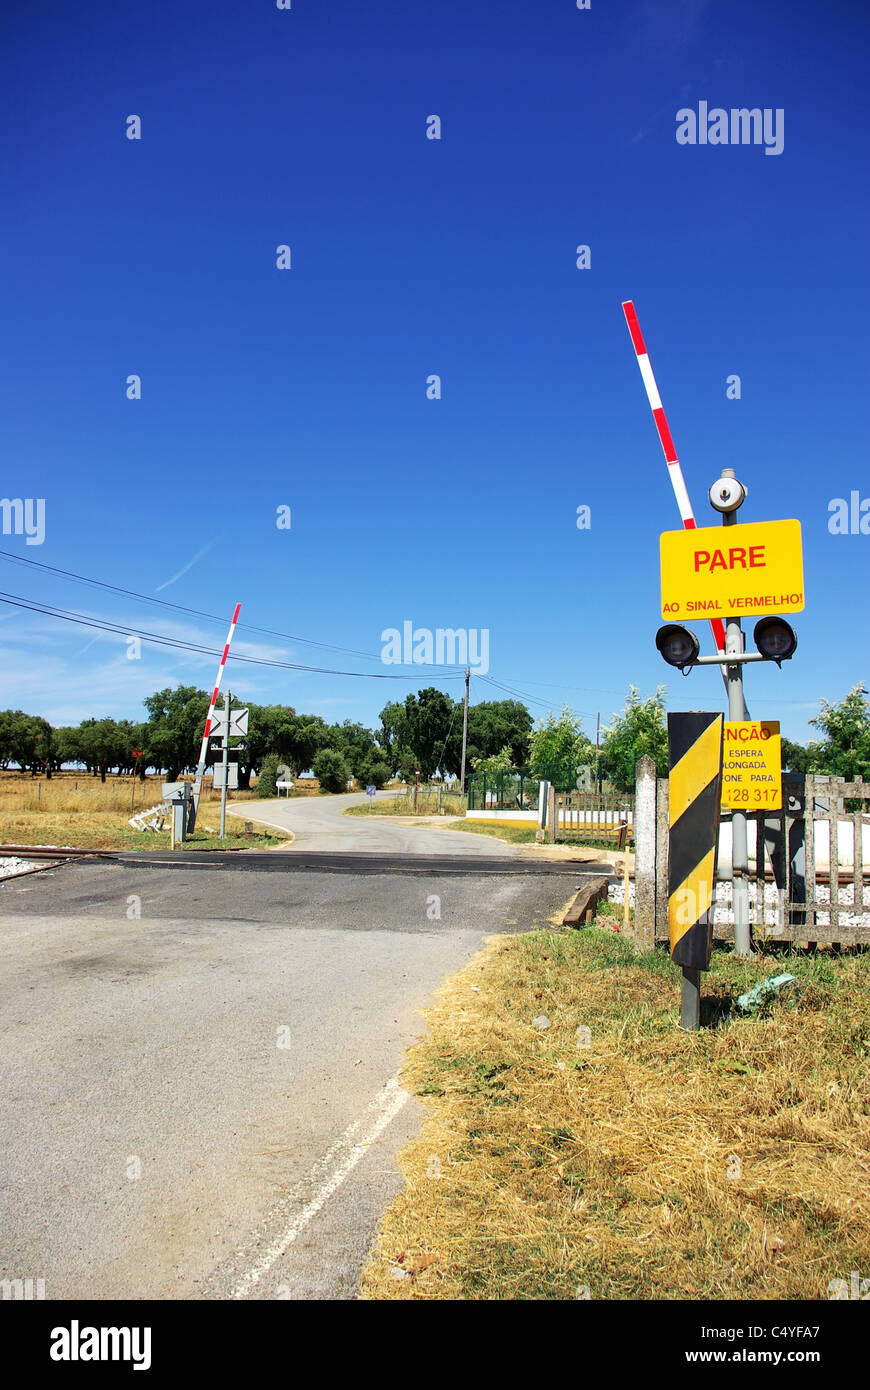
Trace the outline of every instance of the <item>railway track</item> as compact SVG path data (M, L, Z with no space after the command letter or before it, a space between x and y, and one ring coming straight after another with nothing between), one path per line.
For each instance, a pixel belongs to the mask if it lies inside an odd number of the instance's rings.
M111 850L87 849L72 847L18 845L0 845L0 857L12 857L24 859L44 859L48 860L57 859L97 857L110 857L116 852Z
M5 844L0 846L0 858L6 857L42 861L47 868L54 861L113 859L120 855L139 857L139 851L67 847ZM213 853L220 853L220 861L214 859L215 867L219 866L219 862L226 863L225 855L240 853L235 851L199 853L189 851L196 863L207 863ZM327 862L338 868L338 858L351 863L342 865L347 868L355 863L360 867L367 856L336 856L328 856ZM828 871L816 870L816 882L820 885L829 885L830 875ZM863 882L870 886L870 867L863 870ZM298 865L304 857L298 851L294 853L294 863ZM765 874L765 884L773 884L773 877L768 870ZM157 865L150 852L146 858L152 866ZM720 879L717 874L716 882L730 882L729 878ZM849 870L841 867L841 876ZM414 867L412 860L408 867ZM516 863L512 868L516 872Z

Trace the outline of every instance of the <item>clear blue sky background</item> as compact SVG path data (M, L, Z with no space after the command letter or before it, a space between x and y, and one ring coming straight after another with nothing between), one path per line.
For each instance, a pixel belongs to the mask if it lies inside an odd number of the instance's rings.
M803 522L807 603L792 664L749 669L748 706L802 740L820 697L838 699L867 674L866 600L870 536L831 536L829 499L869 490L866 326L868 199L867 11L858 2L654 0L575 7L574 0L298 1L285 13L270 0L154 0L142 6L51 1L5 13L2 70L3 231L2 496L46 498L46 543L0 536L3 551L221 615L214 625L43 575L29 566L0 562L0 588L30 599L219 647L237 598L243 622L376 655L388 626L489 628L492 678L548 704L610 717L633 682L646 694L667 681L671 708L721 708L723 690L716 670L696 671L686 684L657 657L659 533L680 523L619 303L634 298L699 523L713 523L705 491L725 465L750 485L741 521L796 516ZM148 646L131 662L123 639L0 605L0 702L68 723L92 714L142 718L142 697L169 682L212 684L214 658ZM354 679L230 664L228 682L241 696L374 724L382 705L433 679ZM698 104L785 108L785 148L677 146L675 113ZM238 652L393 675L397 668L238 628ZM142 401L125 399L127 374L142 375ZM128 114L142 116L142 141L124 138ZM276 246L292 246L293 270L276 269ZM442 376L443 399L426 400L428 374ZM577 244L591 245L592 269L575 268ZM427 115L442 117L442 140L426 139ZM728 374L741 375L742 399L726 400ZM577 505L591 506L592 530L577 531ZM276 529L278 505L292 507L292 530ZM474 679L473 701L502 694Z

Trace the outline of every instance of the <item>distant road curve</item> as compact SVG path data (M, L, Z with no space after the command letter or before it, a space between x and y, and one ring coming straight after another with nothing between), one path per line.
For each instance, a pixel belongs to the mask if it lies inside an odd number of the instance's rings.
M354 793L246 802L228 805L226 810L235 816L291 831L295 837L288 849L339 853L368 852L413 855L434 855L504 857L516 857L515 846L488 836L467 833L453 835L424 824L412 826L399 824L390 817L344 816L346 807L365 804L365 793Z

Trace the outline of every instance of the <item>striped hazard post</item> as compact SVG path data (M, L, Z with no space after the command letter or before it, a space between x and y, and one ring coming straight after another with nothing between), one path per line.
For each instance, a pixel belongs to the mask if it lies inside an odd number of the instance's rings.
M205 723L200 755L196 771L188 828L189 833L194 830L208 750L208 744L213 716L223 675L241 606L239 601L235 606L227 637L217 671L214 687Z
M721 777L724 719L721 713L686 712L668 714L669 796L668 923L672 959L683 968L681 1027L696 1031L700 1025L700 972L709 969L712 941L712 906L717 855L721 792Z

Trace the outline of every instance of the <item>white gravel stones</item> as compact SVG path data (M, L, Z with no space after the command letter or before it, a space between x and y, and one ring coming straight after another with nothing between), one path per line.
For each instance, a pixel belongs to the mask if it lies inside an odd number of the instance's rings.
M12 877L16 876L32 867L26 860L16 857L2 857L0 860L0 879Z
M730 882L721 882L716 885L714 913L714 923L733 923L732 896L732 886ZM763 909L765 925L771 927L782 924L784 905L780 906L780 893L774 884L766 884L764 888ZM847 927L865 925L870 917L870 903L863 912L841 913L839 917L840 924ZM849 884L839 888L838 901L841 908L853 906L854 900L854 886ZM622 880L609 884L608 897L611 903L622 905L624 900ZM758 885L752 880L748 886L753 919L755 922L758 893ZM822 904L830 901L828 886L819 884L816 889L818 902ZM817 921L819 926L828 925L829 914L820 911ZM635 884L629 883L629 901L633 907L635 900ZM868 895L865 884L865 902Z

